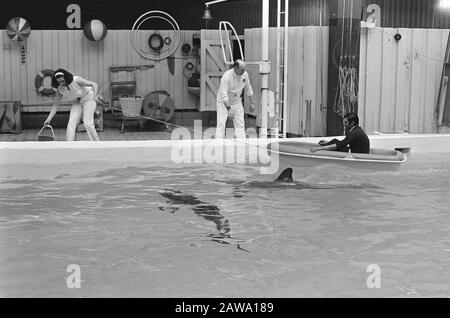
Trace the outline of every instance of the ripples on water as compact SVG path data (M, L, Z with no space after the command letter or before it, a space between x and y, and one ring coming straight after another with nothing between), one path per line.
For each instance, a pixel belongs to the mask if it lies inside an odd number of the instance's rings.
M361 296L365 297L392 296L449 296L450 227L448 190L450 175L447 157L435 156L412 162L399 172L375 172L341 171L330 165L297 173L296 186L271 186L271 177L259 175L256 168L205 166L182 168L150 167L100 168L94 173L67 173L60 167L61 173L51 178L16 178L3 171L0 184L0 239L1 266L0 292L5 296L63 296L246 297ZM71 290L65 287L66 267L70 264L79 264L82 270L83 287L79 290ZM379 264L382 270L382 289L369 289L366 285L368 264Z

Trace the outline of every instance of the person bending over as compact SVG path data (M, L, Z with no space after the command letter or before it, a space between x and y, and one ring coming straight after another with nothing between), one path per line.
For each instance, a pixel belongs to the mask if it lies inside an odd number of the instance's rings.
M334 139L328 142L322 139L319 143L320 147L311 148L311 152L315 152L321 150L335 150L344 152L348 152L350 149L352 153L363 153L368 154L370 151L370 143L369 139L367 135L364 131L359 125L359 119L356 113L349 113L344 116L344 121L343 121L346 133L346 136L344 140L340 141L338 139Z
M52 87L57 88L57 95L53 106L48 117L45 122L45 124L49 124L58 110L62 99L64 97L72 101L69 120L66 132L66 141L75 141L76 128L83 113L83 122L88 136L91 141L98 141L99 140L94 123L94 115L96 108L96 102L102 97L98 95L98 84L94 82L85 79L79 76L74 76L65 69L57 69L52 76Z

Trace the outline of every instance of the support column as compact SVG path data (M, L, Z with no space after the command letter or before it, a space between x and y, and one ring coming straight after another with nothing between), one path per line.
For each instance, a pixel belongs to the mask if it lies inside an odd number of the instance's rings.
M262 117L260 133L260 138L267 138L268 118L268 102L269 80L269 73L265 73L261 75L261 99L262 103L261 114ZM262 0L262 48L261 53L262 61L269 61L269 0Z
M343 129L342 117L334 112L336 95L338 93L339 65L341 54L344 56L346 55L355 56L353 63L359 77L360 43L361 15L364 0L329 0L329 50L328 73L328 97L327 120L327 136L343 135ZM359 110L356 103L356 111ZM342 34L344 36L342 42Z

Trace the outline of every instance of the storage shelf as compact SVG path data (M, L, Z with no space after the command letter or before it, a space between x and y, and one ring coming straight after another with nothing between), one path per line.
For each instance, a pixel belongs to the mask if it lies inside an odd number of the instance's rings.
M135 85L137 84L136 81L118 81L114 82L111 82L110 85L113 86L120 86Z

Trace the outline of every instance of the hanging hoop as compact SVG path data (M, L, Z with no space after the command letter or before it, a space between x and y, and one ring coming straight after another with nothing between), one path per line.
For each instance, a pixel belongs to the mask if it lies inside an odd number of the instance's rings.
M174 18L167 13L162 11L157 10L153 10L145 13L138 18L133 25L131 32L131 43L134 49L138 54L144 58L149 59L154 61L158 61L166 58L174 53L177 49L180 43L181 39L181 32L178 24ZM136 46L136 36L137 32L143 23L150 19L160 19L165 21L169 23L175 32L174 41L171 41L167 48L156 52L152 50L153 51L148 51L143 49Z

